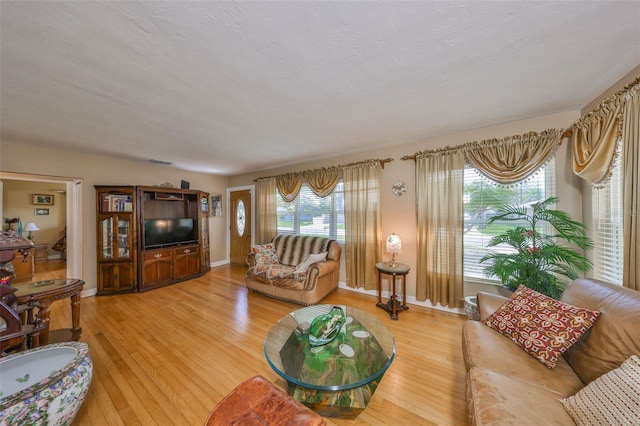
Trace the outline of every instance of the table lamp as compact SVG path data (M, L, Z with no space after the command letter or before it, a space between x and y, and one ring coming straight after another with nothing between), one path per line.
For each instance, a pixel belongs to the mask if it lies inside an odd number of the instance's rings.
M28 234L27 239L30 241L34 240L33 239L32 231L39 231L39 229L35 223L33 222L28 222L26 226L24 230L24 231L28 231Z
M394 233L386 239L386 251L392 253L392 259L391 266L393 267L397 266L396 261L396 254L401 253L402 243L401 238Z

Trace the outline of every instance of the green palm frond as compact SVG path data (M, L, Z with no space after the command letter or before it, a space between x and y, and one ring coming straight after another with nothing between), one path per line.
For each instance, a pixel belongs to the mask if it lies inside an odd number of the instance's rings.
M559 280L559 276L573 280L592 268L592 264L583 254L572 247L574 246L583 251L593 248L593 243L586 235L586 225L572 219L567 212L549 208L558 201L555 196L529 206L505 205L488 221L488 225L498 221L517 221L518 225L508 229L490 239L486 247L497 248L507 245L513 250L508 253L489 253L480 260L481 263L488 262L484 270L486 277L498 277L504 286L514 289L521 284L554 298L559 298L569 281ZM547 234L542 231L545 222L553 228L553 233Z

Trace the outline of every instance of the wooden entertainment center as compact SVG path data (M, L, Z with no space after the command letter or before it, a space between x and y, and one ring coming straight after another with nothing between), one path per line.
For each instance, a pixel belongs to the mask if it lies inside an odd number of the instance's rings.
M210 270L209 239L209 194L201 191L161 187L137 186L110 186L96 185L97 233L97 294L104 295L149 290L200 276Z

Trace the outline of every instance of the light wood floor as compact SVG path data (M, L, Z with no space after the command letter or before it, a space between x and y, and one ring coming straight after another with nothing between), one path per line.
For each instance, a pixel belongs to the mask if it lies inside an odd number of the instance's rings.
M222 266L200 278L143 293L83 298L81 304L82 341L89 343L94 367L94 375L88 395L73 425L202 425L211 409L229 392L245 379L260 374L286 390L286 383L268 366L263 353L263 340L269 329L278 319L299 306L248 292L244 285L244 267ZM368 407L356 420L326 419L328 425L466 425L464 385L465 376L461 350L461 327L466 317L415 306L400 314L399 321L390 320L388 314L375 306L376 298L339 289L322 302L346 304L374 313L395 335L397 350L396 358L383 378ZM69 304L67 300L54 303L51 315L53 328L68 327L71 322ZM55 261L38 267L36 279L49 279L64 275L64 270L56 270Z

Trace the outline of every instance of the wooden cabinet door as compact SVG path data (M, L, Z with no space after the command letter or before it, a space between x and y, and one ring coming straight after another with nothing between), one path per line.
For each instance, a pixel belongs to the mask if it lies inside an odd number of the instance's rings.
M182 247L174 249L174 278L179 279L200 273L199 263L200 257L200 253L197 246L189 246L187 247Z
M171 282L173 278L173 267L172 250L169 249L165 250L161 250L146 252L143 257L142 274L140 286L140 290L162 284Z
M25 259L24 255L22 254L20 250L14 250L14 259L10 262L13 264L16 277L10 281L14 284L28 282L32 281L34 273L34 262L33 249L30 249Z
M136 271L132 262L116 262L112 263L102 263L98 264L98 293L105 293L120 292L135 291L136 278Z

